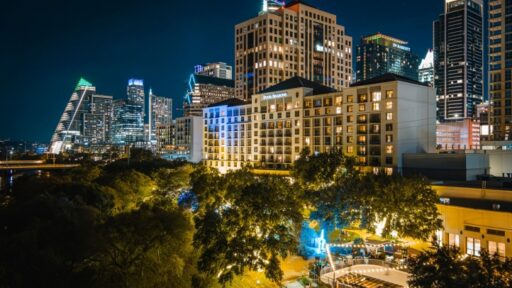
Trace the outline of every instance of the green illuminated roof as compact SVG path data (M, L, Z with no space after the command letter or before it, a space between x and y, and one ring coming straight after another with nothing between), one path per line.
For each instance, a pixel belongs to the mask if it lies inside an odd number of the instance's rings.
M88 81L82 77L81 77L79 81L76 86L75 90L77 90L81 87L85 86L88 87L92 87L93 85Z

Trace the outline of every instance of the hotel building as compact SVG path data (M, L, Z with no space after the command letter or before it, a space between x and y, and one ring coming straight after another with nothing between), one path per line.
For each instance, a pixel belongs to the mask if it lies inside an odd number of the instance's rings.
M337 23L336 15L318 9L302 1L295 0L280 7L264 2L264 10L257 16L235 26L235 96L247 100L265 89L292 77L298 76L338 90L348 86L352 79L352 37L345 35L345 28Z
M204 133L203 158L208 166L215 167L222 172L246 166L265 169L289 170L304 148L309 148L311 152L316 153L335 151L356 157L360 166L369 171L382 170L389 174L402 171L402 153L414 153L431 152L435 151L435 100L433 88L413 80L392 74L387 74L380 77L355 84L339 93L334 89L300 77L294 77L264 90L254 95L249 103L236 99L230 100L216 104L204 109Z

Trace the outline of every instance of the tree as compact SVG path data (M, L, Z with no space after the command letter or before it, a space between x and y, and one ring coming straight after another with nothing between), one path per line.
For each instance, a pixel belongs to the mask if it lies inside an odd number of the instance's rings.
M299 193L293 185L285 178L274 176L256 176L245 170L230 173L224 176L220 176L203 170L202 175L195 175L193 184L193 191L197 193L198 197L206 201L200 202L201 206L195 220L197 230L194 239L195 246L200 250L200 255L198 267L209 275L218 276L219 282L224 283L231 281L235 275L241 275L247 270L255 270L264 269L266 277L275 282L280 282L283 274L279 266L280 260L296 249L299 228L302 221L302 206ZM221 191L216 195L207 195L214 191ZM197 180L205 180L208 185L203 182Z
M308 147L301 152L299 159L296 160L293 166L292 175L300 185L309 189L317 189L330 185L337 175L340 172L347 160L347 159L343 157L342 153L335 151L328 153L316 153L312 155Z
M172 199L177 199L180 194L186 190L191 188L190 186L191 176L194 170L193 165L188 164L175 168L162 168L153 173L152 177L155 181L157 185L158 193L164 196L169 197Z
M349 200L351 209L360 211L361 215L361 219L365 227L375 233L378 223L383 224L381 235L388 238L394 230L401 237L411 237L417 239L428 240L434 231L438 230L442 225L437 208L438 199L437 195L427 182L419 178L406 178L399 175L390 176L382 175L374 175L370 174L363 177L357 193L349 195Z
M440 246L437 241L433 241L432 248L423 252L419 255L408 260L411 275L408 282L411 287L418 288L447 288L456 287L479 288L508 288L512 287L512 259L500 260L498 255L491 256L487 251L481 250L481 257L462 256L458 247L452 246Z
M194 230L190 215L181 210L174 204L162 201L155 203L145 203L138 209L118 214L106 221L99 229L102 236L101 241L103 247L100 252L93 257L91 262L95 277L95 286L100 287L191 287L192 278L195 273L195 254L191 245Z

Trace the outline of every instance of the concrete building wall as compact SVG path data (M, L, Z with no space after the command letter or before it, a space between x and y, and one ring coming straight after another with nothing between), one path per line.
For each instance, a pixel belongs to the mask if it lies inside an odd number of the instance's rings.
M436 104L435 90L431 87L421 86L405 82L397 82L397 96L398 101L396 117L398 139L396 143L398 163L402 164L403 156L404 153L431 153L435 151L436 140L435 136L436 122L436 117L435 102Z

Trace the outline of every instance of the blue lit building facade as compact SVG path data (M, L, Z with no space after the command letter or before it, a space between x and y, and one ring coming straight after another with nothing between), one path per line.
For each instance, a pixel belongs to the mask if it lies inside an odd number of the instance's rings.
M363 37L360 44L357 49L357 68L356 77L357 81L362 81L381 76L387 73L391 73L403 76L414 80L418 80L418 69L420 62L419 57L411 52L411 49L407 46L408 42L379 33L365 37Z

